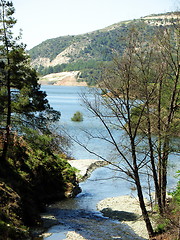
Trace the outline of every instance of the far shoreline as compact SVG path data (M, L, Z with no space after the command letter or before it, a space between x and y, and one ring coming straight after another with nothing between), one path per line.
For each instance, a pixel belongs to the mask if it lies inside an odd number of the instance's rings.
M78 81L79 77L80 71L69 71L71 72L66 72L52 73L39 78L39 84L44 85L62 86L88 86L86 82L81 81Z

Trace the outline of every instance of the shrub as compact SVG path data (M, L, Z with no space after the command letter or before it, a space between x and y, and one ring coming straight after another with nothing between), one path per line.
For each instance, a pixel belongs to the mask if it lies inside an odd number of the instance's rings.
M173 199L179 206L180 208L180 179L177 184L176 188L172 194L173 198ZM180 170L176 173L178 174L177 177L180 177Z
M79 122L83 121L83 116L81 112L77 111L78 112L74 113L73 117L71 119L72 121Z

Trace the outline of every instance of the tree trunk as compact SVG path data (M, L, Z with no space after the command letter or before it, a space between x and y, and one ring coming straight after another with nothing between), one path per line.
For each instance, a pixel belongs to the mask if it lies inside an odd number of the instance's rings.
M9 46L8 33L8 29L7 22L5 18L5 2L2 2L2 21L3 25L4 43L5 51L6 55L5 57L7 61L7 72L5 76L6 81L7 95L7 111L6 126L6 130L4 142L2 157L3 160L6 160L10 137L10 133L11 117L11 86L10 73L10 69Z
M150 240L154 235L154 232L152 226L145 204L143 194L141 185L140 180L138 169L136 156L136 152L134 139L130 134L131 142L132 156L133 162L133 166L134 178L137 189L138 196L139 200L140 207L142 212L142 215L146 225L146 229L147 229Z
M137 189L137 190L139 201L140 206L142 213L143 218L145 222L148 233L150 240L154 235L154 233L151 222L149 218L149 217L145 204L143 195L141 186L139 176L138 171L135 171L134 173L135 177L135 181Z
M10 70L8 70L6 75L7 87L7 111L6 128L5 138L4 141L3 152L2 156L4 160L5 160L7 156L8 146L9 146L10 134L11 117L11 92L10 75ZM8 66L10 65L10 61L8 56L7 58ZM6 48L7 53L7 57L9 52L8 48L8 44L7 46L7 50Z
M162 174L161 178L162 184L161 190L162 188L161 194L162 198L162 202L164 209L166 205L166 196L167 178L167 170L168 158L170 146L170 134L171 126L173 119L174 114L178 103L179 97L178 99L179 93L178 88L180 72L180 65L178 61L177 66L175 76L174 84L169 107L169 112L166 125L166 129L165 133L163 149L162 164Z
M151 126L152 126L150 118L149 107L148 101L147 103L147 119L148 137L147 135L148 139L148 144L150 151L150 158L152 170L153 177L155 188L155 192L157 199L159 210L159 211L162 216L163 212L163 207L162 203L161 194L160 186L158 180L157 170L156 169L154 155L154 151L152 139L151 134L152 136Z
M161 173L161 198L163 209L164 210L165 210L166 204L166 195L167 179L167 166L169 151L168 153L169 149L169 139L166 139L164 145L162 160L161 169L162 170Z

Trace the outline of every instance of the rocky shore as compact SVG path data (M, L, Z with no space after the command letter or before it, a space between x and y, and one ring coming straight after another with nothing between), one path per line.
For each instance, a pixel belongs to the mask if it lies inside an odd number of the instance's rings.
M39 79L39 83L43 85L49 85L66 86L87 86L87 83L85 82L79 82L78 80L80 73L80 71L70 71L72 72L68 72L52 73L44 76Z
M102 212L104 216L121 221L122 223L126 224L139 236L145 239L148 239L148 234L146 228L145 223L143 219L138 199L137 198L126 195L127 196L123 196L108 198L101 201L97 204L97 210ZM147 210L150 210L150 205L148 208L148 203L146 200Z
M101 201L97 204L97 210L103 213L104 216L117 220L121 221L123 223L128 225L136 234L144 239L148 239L148 235L145 224L144 219L143 221L141 210L139 204L138 199L127 195L128 196L123 196L108 198ZM70 160L69 163L80 171L79 173L82 177L82 179L86 179L93 170L99 166L102 166L106 164L104 161L92 160L88 159L84 159L82 160ZM69 232L68 232L66 240L70 240L79 239L85 240L87 239L81 236L77 233L72 231ZM147 210L150 210L150 206L148 209L148 202L146 202L147 208Z
M107 165L107 163L106 162L102 160L88 159L80 159L78 160L70 160L68 161L71 166L76 168L78 170L77 175L78 179L81 181L83 181L89 177L90 175L96 168L101 167Z
M112 219L118 220L122 223L128 226L133 230L135 234L134 239L137 239L137 235L139 238L144 240L149 239L145 224L143 218L142 219L141 208L140 210L138 199L127 195L123 196L108 198L101 201L97 204L97 210L102 212L104 216L108 217ZM82 236L78 233L74 231L69 231L66 236L67 237L63 240L89 240L88 235L86 239L85 235ZM106 231L104 231L104 235L106 235ZM108 228L107 231L109 231ZM148 201L147 204L148 206Z
M113 239L120 239L125 240L128 235L128 239L139 240L145 240L149 239L145 224L142 217L141 212L137 198L134 198L130 196L126 195L127 196L123 196L108 198L101 201L97 205L97 210L102 212L104 216L108 217L115 220L118 220L123 224L115 226L117 237L113 237ZM89 232L86 232L82 229L78 232L71 230L67 231L66 236L63 240L81 240L106 239L110 240L112 238L108 238L108 234L114 233L114 229L113 222L110 227L109 222L106 222L105 218L103 222L94 223L92 219L88 221L86 218L86 225L88 225ZM126 234L125 236L121 235L122 231ZM121 233L117 232L121 229ZM97 232L99 233L98 238L97 237ZM48 237L48 235L45 236Z

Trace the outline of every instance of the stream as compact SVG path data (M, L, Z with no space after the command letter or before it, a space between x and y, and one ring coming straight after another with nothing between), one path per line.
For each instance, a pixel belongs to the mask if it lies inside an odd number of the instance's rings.
M115 175L114 171L107 166L96 169L86 181L80 183L80 187L82 188L82 192L74 198L61 201L48 206L46 214L50 214L52 216L56 219L55 225L50 228L46 233L51 234L50 236L42 238L45 240L61 240L66 239L66 234L69 232L78 234L78 239L76 234L75 238L71 237L70 239L77 240L85 239L92 240L109 240L113 239L118 240L118 239L125 240L143 240L144 238L137 236L131 228L124 224L118 221L112 220L109 218L104 217L101 213L97 211L96 206L98 202L106 198L119 196L123 195L127 195L136 196L136 192L131 189L131 184L125 180L119 178ZM170 177L173 175L169 174L169 185L173 186L175 182L174 178Z
M101 213L96 210L96 204L101 200L110 197L130 194L133 195L130 189L130 185L124 180L115 177L114 172L110 169L106 167L100 167L94 171L88 179L84 182L80 183L80 187L82 188L82 192L75 198L62 201L53 204L48 207L47 212L48 213L56 218L58 222L47 231L47 233L53 233L48 237L43 238L49 240L59 240L66 239L66 235L68 231L74 231L79 235L78 239L74 238L72 239L81 240L80 236L85 239L92 240L108 240L112 239L135 240L140 240L144 239L138 236L126 225L114 220L104 217ZM106 178L107 180L103 179Z

